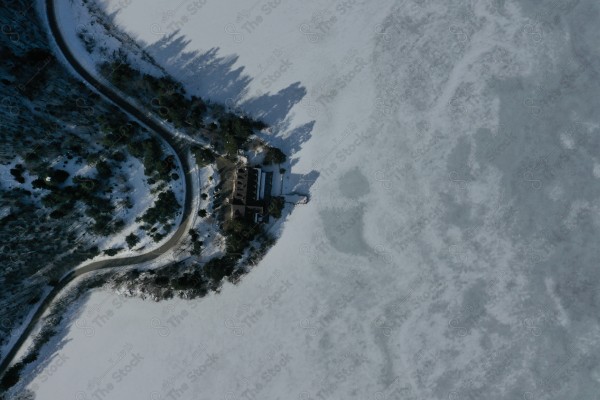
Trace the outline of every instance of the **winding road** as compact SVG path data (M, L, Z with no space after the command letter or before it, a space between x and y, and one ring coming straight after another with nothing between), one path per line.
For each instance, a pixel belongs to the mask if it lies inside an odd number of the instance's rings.
M62 290L75 279L92 271L123 266L129 266L150 261L160 256L178 245L186 235L189 223L195 214L192 209L193 197L193 174L188 161L188 151L182 143L176 139L174 134L165 127L132 104L111 88L102 83L85 69L78 61L69 48L59 28L54 4L56 0L45 0L46 13L50 30L58 48L69 64L79 76L97 91L151 131L157 134L172 147L177 156L184 171L185 193L181 223L170 239L158 248L144 254L130 257L110 259L94 262L73 271L64 276L48 295L44 298L27 326L8 352L0 364L0 377L2 377L12 363L16 355L35 327L44 313Z

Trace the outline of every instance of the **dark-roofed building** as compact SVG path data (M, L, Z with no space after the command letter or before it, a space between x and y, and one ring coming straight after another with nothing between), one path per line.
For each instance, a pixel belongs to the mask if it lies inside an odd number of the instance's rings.
M231 204L231 217L235 219L243 218L257 222L262 221L265 211L266 202L272 193L266 193L265 188L269 188L270 192L272 173L265 173L259 168L247 167L243 167L236 170L233 187L233 192Z

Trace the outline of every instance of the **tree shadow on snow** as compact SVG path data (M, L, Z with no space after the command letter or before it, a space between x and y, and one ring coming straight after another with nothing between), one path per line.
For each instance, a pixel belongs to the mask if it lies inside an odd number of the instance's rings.
M296 166L298 159L293 155L300 151L305 143L311 138L315 120L296 126L292 126L292 110L307 94L306 88L297 81L274 93L268 92L249 97L250 85L254 78L244 73L244 67L239 65L239 55L222 55L219 47L214 47L204 52L186 50L191 41L177 31L169 35L164 36L152 44L141 43L145 52L149 55L174 78L184 84L188 93L215 102L224 104L229 110L262 120L270 126L269 131L260 135L272 145L282 149L290 158L290 167ZM314 182L318 176L317 171L312 171L306 176L296 176L292 173L290 177L298 181Z
M297 81L274 93L258 91L250 96L250 85L255 79L244 72L245 68L239 65L240 57L234 54L222 55L220 47L214 47L205 51L187 50L191 41L178 30L166 35L157 36L158 40L150 44L138 39L137 42L144 52L148 55L172 77L184 84L188 93L210 101L223 104L231 111L251 116L267 123L270 127L268 136L262 135L271 144L283 150L291 158L290 167L297 163L297 157L293 156L302 149L303 144L311 138L315 121L307 122L299 126L291 126L291 111L307 94L306 88ZM104 10L115 27L115 20L120 10L109 13ZM311 181L319 174L315 171L310 171ZM303 176L297 176L298 180L303 180Z

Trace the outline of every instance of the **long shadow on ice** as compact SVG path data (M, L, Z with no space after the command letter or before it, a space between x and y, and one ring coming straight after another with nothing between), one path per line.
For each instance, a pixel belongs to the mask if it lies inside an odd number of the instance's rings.
M189 93L208 100L224 104L232 111L248 115L262 120L271 126L268 133L262 136L272 145L280 148L291 157L290 168L298 162L295 155L311 137L315 121L310 121L296 126L292 125L291 111L307 94L306 88L299 82L294 82L275 93L267 92L249 98L250 86L254 78L244 73L244 67L239 65L239 55L222 55L220 48L214 47L204 52L186 50L191 42L177 31L151 44L141 44L146 52L173 77L183 83ZM297 181L314 181L319 174L312 170L309 180L302 176L290 175Z
M224 104L234 111L246 113L253 117L261 119L273 128L272 134L288 138L278 144L291 155L291 151L297 152L311 136L306 127L313 127L314 123L303 124L301 129L290 126L290 112L307 94L306 88L299 82L293 82L289 86L274 93L258 90L255 95L250 96L250 85L255 79L244 72L244 67L240 65L241 60L237 54L222 54L220 47L213 47L205 51L187 50L192 40L182 35L179 29L167 35L158 36L156 41L152 43L136 40L141 49L148 55L170 75L184 84L188 93L211 101ZM118 26L116 19L121 9L109 13L105 6L99 4L106 14L108 20L116 30ZM294 132L302 132L303 136L301 140L291 138L290 129ZM119 30L125 37L129 35Z
M173 76L184 83L186 87L192 93L221 103L236 104L247 94L249 85L252 80L249 76L243 74L244 67L234 67L240 58L236 55L219 56L219 48L214 47L203 53L196 51L185 51L191 41L187 40L177 31L145 47L145 51L153 57L158 64L162 66Z
M177 31L151 44L146 45L144 49L157 63L163 67L174 77L184 83L190 93L199 96L240 109L250 114L254 117L262 119L270 125L277 126L286 121L292 108L304 98L307 92L300 82L294 82L287 87L275 93L266 93L248 98L249 92L249 86L253 78L244 73L244 67L239 65L239 55L221 55L220 48L214 47L204 52L185 50L191 42Z
M170 75L183 84L189 94L214 102L223 104L231 111L261 119L271 127L263 136L270 144L283 150L291 159L289 167L294 166L298 161L295 155L311 137L315 121L306 122L292 127L291 111L307 94L306 88L298 81L274 93L257 90L254 95L250 95L250 85L255 79L244 71L239 55L233 54L223 54L218 46L203 51L187 49L192 42L178 30L166 35L158 36L156 42L150 43L137 40L138 46ZM313 182L319 174L311 170L309 178L292 174L287 176L295 181ZM116 20L120 10L109 13L104 10L113 27L118 27Z

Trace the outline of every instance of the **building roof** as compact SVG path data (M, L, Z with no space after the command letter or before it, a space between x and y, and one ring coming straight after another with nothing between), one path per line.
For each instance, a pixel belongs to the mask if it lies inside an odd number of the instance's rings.
M240 218L256 214L262 214L264 211L264 203L260 198L261 189L262 171L258 168L244 167L237 169L235 174L231 204L232 208L231 212L233 218Z

